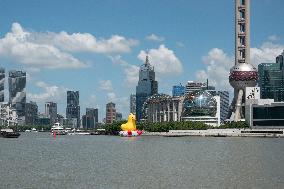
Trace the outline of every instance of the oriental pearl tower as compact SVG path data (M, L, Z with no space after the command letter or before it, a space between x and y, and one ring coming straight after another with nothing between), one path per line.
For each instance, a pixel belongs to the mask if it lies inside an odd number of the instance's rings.
M234 121L239 121L244 118L245 98L245 91L246 87L255 87L257 83L258 77L258 73L255 67L250 64L250 0L235 0L235 64L230 70L229 80L230 84L234 89L234 98L232 102L230 111L228 116L234 119Z

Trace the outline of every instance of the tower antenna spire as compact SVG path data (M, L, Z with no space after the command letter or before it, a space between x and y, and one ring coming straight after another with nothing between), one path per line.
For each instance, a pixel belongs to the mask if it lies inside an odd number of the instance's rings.
M149 50L147 48L146 53L146 59L145 64L148 65L149 63Z

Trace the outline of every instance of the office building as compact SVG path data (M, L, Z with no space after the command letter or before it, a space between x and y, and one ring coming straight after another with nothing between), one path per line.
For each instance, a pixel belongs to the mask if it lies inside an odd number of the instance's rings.
M26 84L26 72L20 71L10 71L9 74L8 82L9 84L9 103L11 106L11 108L16 110L18 117L19 124L24 124L25 111L26 95L26 90L25 92Z
M28 125L35 125L37 124L38 114L38 107L36 103L31 101L32 102L26 103L25 108L25 124Z
M150 65L148 55L146 56L146 60L144 64L140 66L139 75L139 79L138 84L136 87L136 118L139 122L142 117L142 110L144 102L148 99L147 98L153 95L158 93L158 83L159 82L155 81L155 76L154 67Z
M228 116L231 120L238 121L245 119L245 105L244 107L245 101L245 91L246 87L255 87L257 83L258 77L258 73L255 67L250 64L250 4L250 0L235 0L235 64L230 70L229 80L230 84L234 89L234 96L230 110Z
M91 129L95 128L98 122L98 109L90 108L86 108L86 115L83 115L82 118L82 122L83 128L90 129Z
M107 104L106 105L106 124L110 124L114 122L116 119L116 112L115 103L111 102Z
M188 81L185 87L185 95L188 95L190 93L199 91L204 90L215 90L215 87L211 86L209 86L208 81L207 79L207 82L200 82L192 81Z
M5 77L5 69L0 67L0 103L4 102L4 91Z
M130 113L135 114L136 114L136 95L135 94L131 94L130 97Z
M80 127L80 114L79 97L79 91L67 91L67 104L66 113L66 117L68 120L69 125L73 127L78 128Z
M208 92L213 96L219 96L220 98L220 119L221 123L224 123L228 116L229 110L229 92L227 91L223 91L209 90L205 90Z
M50 118L50 120L51 124L55 124L53 123L57 122L57 103L53 102L46 102L45 105L45 112L46 116Z
M180 84L181 85L177 85L173 86L172 91L172 95L173 97L178 96L183 96L185 93L185 86L183 86Z
M116 112L116 121L121 121L122 119L122 113L118 112Z
M246 102L246 120L249 124L251 128L280 128L284 129L284 113L283 115L284 109L284 102L275 102L274 99L248 99Z
M258 65L259 81L259 85L261 92L261 98L264 99L272 99L276 102L284 101L284 69L283 64L284 50L283 53L280 55L276 57L276 63L262 63Z

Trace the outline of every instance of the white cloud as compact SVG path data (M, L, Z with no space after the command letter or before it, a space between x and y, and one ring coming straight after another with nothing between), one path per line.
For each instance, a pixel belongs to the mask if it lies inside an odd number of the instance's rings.
M278 41L280 38L276 35L270 35L268 38L268 40L273 41Z
M131 47L139 44L139 40L130 39L126 39L125 37L117 35L113 35L108 39L102 38L98 40L96 37L89 33L75 33L69 34L63 31L59 33L47 32L49 33L40 33L36 35L33 39L35 41L39 41L39 42L51 44L63 50L71 52L81 52L104 53L126 53L131 51Z
M231 90L231 88L228 81L229 71L230 69L233 65L233 57L231 57L224 53L225 52L221 49L215 48L209 51L207 55L202 58L203 61L207 66L205 70L200 70L196 72L196 76L198 81L202 81L205 82L207 78L208 80L209 78L209 84L214 86L218 89L222 89Z
M176 46L182 48L186 46L182 43L182 42L178 42L177 41Z
M164 37L158 36L154 34L150 34L152 35L146 36L146 39L150 41L154 41L161 42L165 40Z
M109 56L109 57L113 63L121 65L123 67L125 76L126 76L125 79L126 86L133 86L137 85L137 84L139 77L139 68L138 66L129 64L129 63L122 59L123 58L119 55L115 55L117 56Z
M234 56L228 56L222 49L214 48L209 51L207 55L202 58L203 62L208 66L204 70L200 70L196 72L196 76L199 81L204 81L208 78L210 84L214 86L218 89L223 89L231 91L232 89L229 83L228 78L230 69L234 64ZM271 63L275 62L276 57L283 51L284 45L279 44L275 44L271 42L264 42L260 48L251 48L250 53L250 60L253 65L257 68L258 64L263 63Z
M82 62L69 53L76 52L101 53L125 53L130 52L132 47L139 44L139 40L130 39L117 35L113 35L107 39L102 38L98 39L90 33L75 33L69 34L64 31L58 33L52 32L40 32L28 31L22 27L19 23L13 23L12 26L11 31L7 33L4 37L0 39L0 56L9 59L14 62L28 66L40 68L58 69L59 68L83 68L88 67L86 63Z
M115 102L117 98L116 99L116 94L114 92L110 92L108 93L107 94L107 100L110 102Z
M99 81L99 86L100 84L99 88L104 91L112 91L113 89L112 84L110 80L103 80Z
M7 33L4 38L0 38L0 55L5 58L7 58L15 62L26 65L26 66L41 67L53 69L58 68L83 68L87 65L72 56L72 55L61 51L57 48L51 45L47 44L41 44L32 42L30 39L34 34L24 30L19 23L13 23L11 30L11 32Z
M158 49L152 49L148 52L150 64L154 66L156 72L160 74L166 75L173 74L180 74L182 71L182 64L178 58L176 57L174 52L166 47L165 46L163 43L162 45L160 45ZM146 52L142 50L139 54L138 57L140 60L144 62L145 61L146 53Z
M35 83L35 85L43 90L43 92L41 93L36 94L32 93L27 93L27 96L29 100L41 103L44 103L49 101L60 102L64 101L66 97L66 92L68 89L64 87L60 86L52 85L46 83L42 81L39 81Z
M259 63L268 63L275 62L276 57L281 54L281 53L284 49L284 45L280 44L276 44L271 42L266 42L262 44L260 48L251 48L250 55L251 53L251 63L255 66L257 67Z

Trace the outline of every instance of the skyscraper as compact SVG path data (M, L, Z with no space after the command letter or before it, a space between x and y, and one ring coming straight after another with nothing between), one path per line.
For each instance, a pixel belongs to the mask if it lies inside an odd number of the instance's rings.
M136 95L135 94L131 94L130 97L130 113L136 114Z
M53 102L46 102L45 105L45 115L50 118L51 125L52 124L54 124L57 120L57 103Z
M284 52L283 50L282 54L276 57L276 63L262 63L258 65L259 81L259 85L261 93L261 98L264 99L274 99L275 102L284 101L284 71L283 62Z
M215 96L219 96L220 98L220 119L221 123L225 123L224 122L227 118L229 111L229 92L227 91L221 91L211 90L207 90L211 95Z
M13 109L15 109L19 118L20 120L22 116L25 116L25 112L26 94L25 90L26 86L26 72L20 71L14 71L14 70L9 72L9 76L8 80L9 84L9 103Z
M138 84L136 88L136 118L139 122L142 117L142 112L143 104L147 99L149 97L153 95L158 93L158 83L159 82L155 81L155 76L154 67L150 65L148 55L146 56L146 60L144 64L140 66L139 75L139 79Z
M107 104L106 105L106 124L110 124L114 122L116 119L116 114L115 103L111 102Z
M250 57L250 0L235 0L235 65L231 68L229 77L229 81L231 85L234 89L234 98L231 105L229 116L233 115L235 121L239 121L244 118L245 89L247 87L254 87L257 83L258 78L258 74L256 68L249 63Z
M80 126L80 114L79 97L79 91L67 91L67 101L66 116L67 120L68 118L69 123L72 122L73 126L79 128Z
M83 127L88 129L91 128L95 128L98 122L98 109L90 108L86 108L86 115L85 115L82 117Z
M36 103L37 102L30 102L25 104L25 124L28 125L35 125L37 123L38 117L38 107Z
M4 102L4 90L5 76L5 69L0 67L0 103L3 102Z

